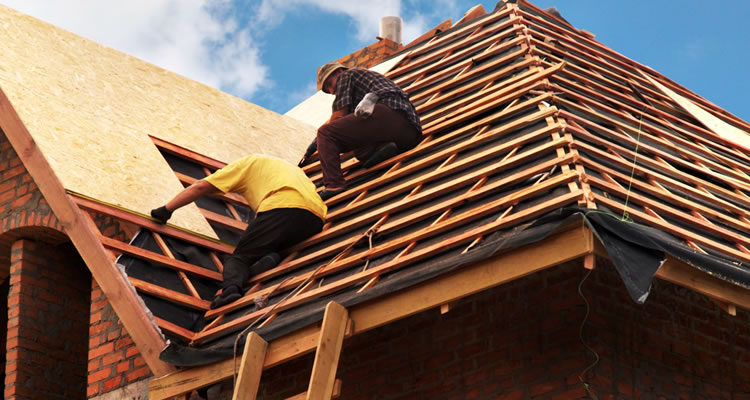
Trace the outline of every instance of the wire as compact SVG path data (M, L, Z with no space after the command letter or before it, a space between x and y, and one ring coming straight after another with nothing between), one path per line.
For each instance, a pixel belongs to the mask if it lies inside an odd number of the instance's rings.
M631 173L628 185L627 193L624 205L623 214L621 220L625 221L629 220L632 221L629 216L627 212L627 208L633 180L634 176L635 168L637 163L638 153L639 148L642 125L643 111L649 106L644 106L640 112L638 129L636 143L635 151Z
M257 323L265 318L290 297L292 297L299 293L317 274L323 268L338 260L359 242L363 237L369 237L370 247L372 247L372 236L380 225L376 223L355 240L351 243L328 262L319 266L302 282L294 289L285 296L262 315L254 321L239 334L237 336L234 342L233 351L234 370L233 377L233 387L236 387L237 373L237 356L238 344L242 337L248 333ZM294 277L290 276L285 279L274 288L267 296L269 298L289 280Z
M583 379L584 375L590 370L596 366L600 359L598 353L586 343L583 335L583 331L589 315L590 305L582 291L582 286L593 270L590 269L585 275L578 286L578 293L584 301L586 308L584 317L579 329L579 338L581 342L587 350L594 354L595 360L579 374L579 379L589 396L595 399L597 398L595 394L591 392L590 384Z

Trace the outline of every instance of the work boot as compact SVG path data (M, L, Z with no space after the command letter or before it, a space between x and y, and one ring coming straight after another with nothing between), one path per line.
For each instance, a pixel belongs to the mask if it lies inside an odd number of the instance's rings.
M210 309L215 309L221 307L237 300L242 297L241 289L237 286L230 286L222 289L222 293L215 297L210 306Z
M279 253L273 252L264 256L254 263L250 268L251 273L251 277L259 274L269 270L278 265L281 259Z
M334 196L344 192L346 189L346 187L342 187L344 188L333 190L329 190L327 189L320 192L319 191L319 195L323 201L325 201Z
M378 150L376 150L372 156L362 163L362 167L365 169L368 169L398 154L399 153L397 145L393 142L389 142L380 147Z

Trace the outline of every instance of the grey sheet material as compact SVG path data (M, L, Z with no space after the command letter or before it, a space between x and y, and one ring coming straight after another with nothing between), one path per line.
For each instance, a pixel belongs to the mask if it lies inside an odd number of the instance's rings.
M639 224L623 222L609 214L578 208L563 208L538 219L518 226L513 229L497 232L489 236L484 244L466 253L437 257L433 260L385 275L378 284L362 293L356 293L359 286L323 298L281 314L271 325L254 331L266 340L270 341L308 325L322 320L325 305L330 301L335 301L347 308L415 285L473 262L488 258L503 250L539 241L571 223L586 223L603 244L632 298L640 303L646 300L654 274L664 259L666 253L712 275L750 289L750 266L724 259L695 252L668 234ZM197 348L171 342L162 352L159 358L174 365L186 367L204 365L233 357L234 342L239 332L234 332ZM237 345L240 353L244 345L244 336ZM246 309L244 313L251 313L253 309Z

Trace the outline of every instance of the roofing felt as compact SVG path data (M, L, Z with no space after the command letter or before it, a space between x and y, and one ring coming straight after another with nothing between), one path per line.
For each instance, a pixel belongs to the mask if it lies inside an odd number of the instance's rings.
M93 199L144 214L167 201L183 188L148 137L151 135L214 158L230 161L250 153L264 153L295 162L315 134L315 128L99 44L0 5L0 86L65 189ZM172 223L204 235L213 236L213 232L196 208L190 205L175 213Z
M211 353L218 344L231 342L238 332L248 327L267 333L319 319L318 305L333 297L354 301L388 296L438 274L453 274L467 263L548 234L566 221L564 210L577 210L591 220L607 217L664 238L656 252L694 255L692 266L747 288L750 239L750 156L735 143L712 131L651 82L651 78L739 130L750 131L749 125L650 69L609 49L564 21L521 0L516 4L500 4L493 13L459 23L408 48L387 74L409 93L422 119L424 138L415 148L364 171L355 159L346 156L343 165L350 188L327 202L330 210L324 231L287 251L278 267L252 278L250 290L242 299L214 311L207 307L221 279L222 257L232 251L233 237L243 230L250 214L239 197L223 195L197 204L224 242L218 242L70 193L70 199L84 210L110 215L142 229L130 244L99 235L102 246L120 256L117 262L154 317L154 321L172 342L165 359L185 350ZM152 138L184 186L223 166L223 162L165 140ZM320 165L316 161L303 168L317 185L321 185ZM268 295L268 305L256 310L253 299Z
M498 7L493 13L455 26L407 50L387 75L408 91L421 116L425 139L415 148L364 171L355 159L346 157L342 165L350 185L347 191L329 200L329 215L323 232L288 250L279 266L251 279L251 288L242 299L214 311L206 308L218 284L222 249L203 247L188 237L164 239L168 252L152 232L141 232L132 243L153 253L107 240L104 245L126 254L119 261L173 343L168 360L184 347L211 350L219 342L229 343L246 326L267 333L280 325L309 320L314 310L333 296L367 299L396 290L434 276L434 266L449 259L454 267L485 253L487 243L502 249L497 240L520 232L541 218L565 208L580 207L674 236L687 253L699 254L726 267L722 273L706 262L696 266L739 285L747 285L750 239L750 157L738 145L709 130L650 81L659 82L725 122L747 132L750 126L654 71L611 50L557 18L523 1ZM177 171L185 185L204 176L224 163L202 160L197 152L177 151L183 163L199 165L190 178ZM205 212L214 225L235 234L245 228L244 220L220 206ZM322 183L319 162L303 168L319 187ZM254 298L268 295L268 305L256 310ZM168 260L170 251L180 263Z

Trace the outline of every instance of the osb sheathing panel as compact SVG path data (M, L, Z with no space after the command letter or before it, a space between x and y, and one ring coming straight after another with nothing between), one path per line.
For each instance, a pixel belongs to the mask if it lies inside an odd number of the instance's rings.
M0 85L66 189L143 214L167 201L183 187L147 135L152 135L222 161L229 162L250 153L265 153L296 163L315 133L315 128L293 119L278 114L78 36L0 5ZM196 207L192 205L178 211L170 222L196 232L216 237Z

